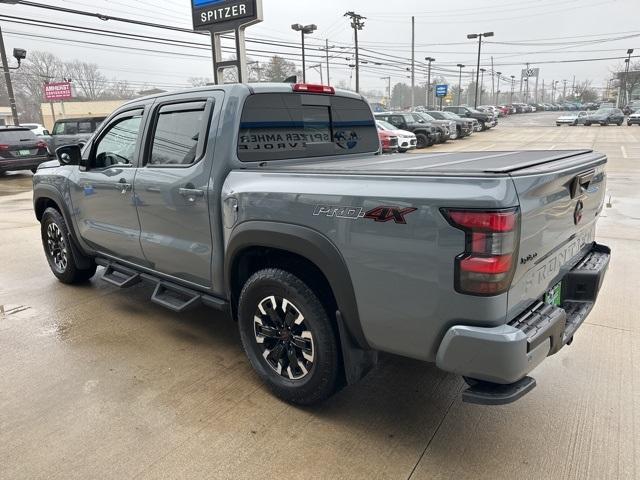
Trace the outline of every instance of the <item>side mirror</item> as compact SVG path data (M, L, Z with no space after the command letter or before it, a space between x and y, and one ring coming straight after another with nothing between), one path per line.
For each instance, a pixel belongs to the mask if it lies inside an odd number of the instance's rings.
M61 165L80 165L81 159L81 147L78 145L68 145L60 147L56 150L56 156Z
M51 135L49 131L50 130L43 130L42 135L45 136L49 136Z

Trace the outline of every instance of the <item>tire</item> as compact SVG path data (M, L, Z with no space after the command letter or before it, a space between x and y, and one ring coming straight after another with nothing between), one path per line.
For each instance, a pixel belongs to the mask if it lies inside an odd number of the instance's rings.
M340 362L338 340L335 326L317 295L310 287L296 276L284 270L272 268L259 271L252 275L245 284L240 295L238 309L238 321L242 344L252 366L262 380L276 396L288 402L299 405L310 405L323 401L337 391L340 381ZM287 315L281 314L284 306ZM302 323L296 324L300 317Z
M591 125L591 123L589 122L585 122L585 124L584 125L588 127L592 126Z
M456 127L457 133L457 138L462 139L464 136L462 129L460 126L458 126Z
M618 121L617 126L620 126L618 127L622 126L623 122L621 122L623 121L619 122Z
M97 266L93 261L90 262L91 266L86 269L82 269L77 266L75 258L71 249L71 241L68 228L62 215L55 208L47 208L44 213L41 222L41 237L46 257L52 272L62 283L69 284L76 284L86 282L95 275Z
M485 131L489 128L487 127L485 122L480 122L481 126L480 131Z
M427 147L430 146L428 137L424 134L418 133L417 135L416 133L417 144L416 148L418 149L422 149Z
M35 168L30 169L33 174L35 174L37 171L37 167Z

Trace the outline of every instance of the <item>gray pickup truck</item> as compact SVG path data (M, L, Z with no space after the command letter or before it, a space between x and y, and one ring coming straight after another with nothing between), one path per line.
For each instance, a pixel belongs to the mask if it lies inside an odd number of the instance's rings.
M464 401L489 404L513 402L536 385L528 373L570 341L593 306L609 262L610 249L595 242L595 230L605 194L607 157L589 150L565 151L464 152L382 157L372 110L361 96L324 86L297 84L234 85L209 87L139 99L122 106L109 117L84 147L68 146L57 149L57 160L42 165L34 176L34 213L41 223L42 243L53 274L65 284L87 282L102 265L101 279L124 289L142 281L154 285L152 301L180 313L200 304L222 310L237 320L245 352L260 377L279 397L300 405L321 401L345 385L355 383L375 365L380 350L436 364L441 369L463 376L469 386L463 393Z

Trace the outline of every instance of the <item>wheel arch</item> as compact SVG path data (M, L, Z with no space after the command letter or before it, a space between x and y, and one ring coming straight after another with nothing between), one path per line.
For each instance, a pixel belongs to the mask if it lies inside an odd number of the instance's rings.
M370 349L363 332L359 317L355 294L347 266L339 250L327 237L312 229L298 225L275 222L252 221L239 224L232 232L226 249L224 270L226 290L234 310L242 278L241 268L243 260L249 255L262 251L283 256L289 255L307 262L321 274L340 314L335 317L338 322L342 320L349 335L357 347L366 350Z

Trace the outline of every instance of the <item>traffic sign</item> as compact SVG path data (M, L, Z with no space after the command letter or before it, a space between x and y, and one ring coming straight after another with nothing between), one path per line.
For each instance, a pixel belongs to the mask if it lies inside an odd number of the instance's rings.
M436 97L446 97L448 92L448 85L446 84L439 84L441 85L436 85L435 89L435 93Z

